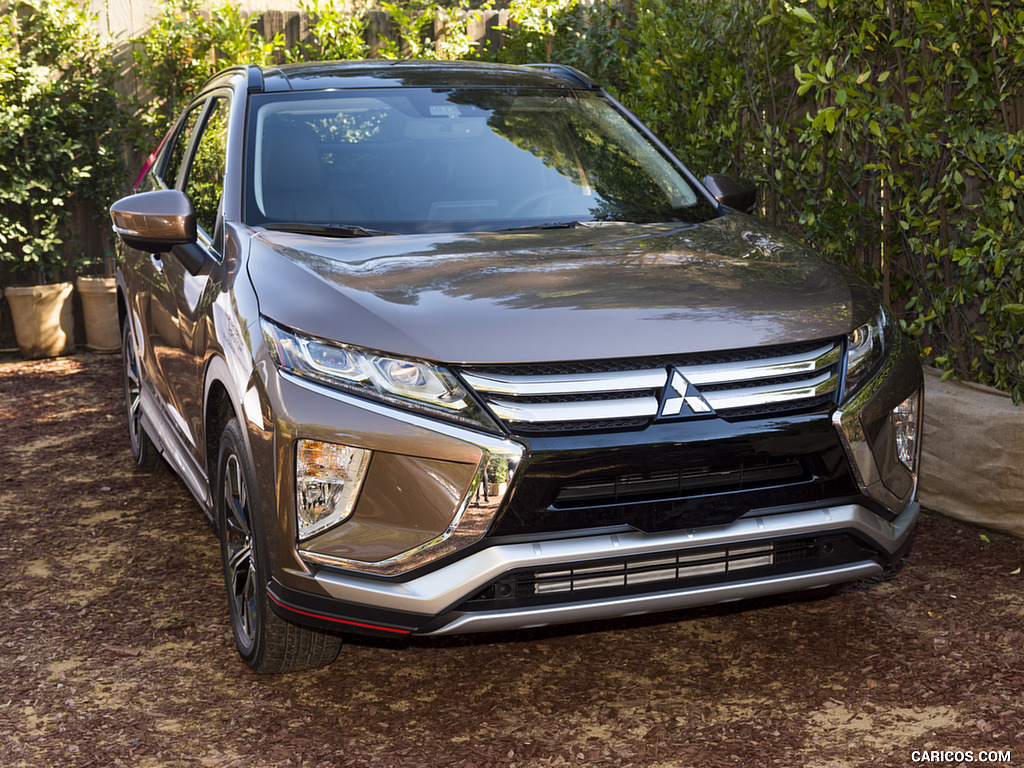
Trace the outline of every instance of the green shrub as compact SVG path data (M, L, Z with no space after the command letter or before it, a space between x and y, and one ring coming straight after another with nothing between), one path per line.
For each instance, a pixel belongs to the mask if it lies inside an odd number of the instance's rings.
M461 57L513 62L556 61L574 65L596 78L654 129L697 174L730 171L759 183L763 218L804 237L830 258L855 266L878 286L909 332L920 339L923 355L949 375L989 383L1024 401L1024 217L1018 204L1024 189L1024 126L1014 122L1024 96L1024 11L1018 0L929 0L925 2L813 0L638 0L634 3L585 5L573 0L516 0L510 4L503 48L471 47L464 30L473 12L467 2L433 5L419 1L388 6L398 36L382 50L383 56ZM146 61L168 68L149 78L164 109L232 56L256 62L277 50L252 40L229 55L213 55L215 33L200 23L196 0L180 0L158 25ZM291 60L364 56L364 18L312 0L314 42L288 53ZM240 18L225 28L246 34Z
M96 217L103 215L96 202L112 199L124 174L122 156L124 115L115 92L110 47L100 42L89 17L70 0L7 5L0 26L0 267L20 281L45 282L69 278L86 259L72 237L69 225L77 207L84 206Z
M814 99L798 137L821 166L829 164L828 184L835 189L843 179L860 182L841 197L846 205L866 198L873 215L850 232L862 246L861 257L905 316L907 330L920 337L926 356L950 375L992 384L1024 400L1024 316L1024 280L1020 258L1024 247L1024 218L1014 205L1024 191L1024 134L1010 120L1009 103L1024 96L1019 66L1024 55L1024 10L1015 2L962 3L955 0L933 0L927 3L889 3L849 4L824 2L796 27L799 34L789 52L800 94ZM814 235L837 242L841 233L825 224ZM805 206L800 221L813 224L811 211Z
M333 0L327 0L323 4L318 0L303 0L300 4L300 9L309 19L310 40L301 42L295 47L287 51L287 56L290 61L341 60L359 59L367 56L369 52L364 37L367 22L361 15L347 12L343 8L339 8Z
M700 175L714 171L730 171L759 182L763 217L804 236L828 257L855 265L878 286L911 334L919 337L924 356L948 375L991 384L1024 401L1024 216L1018 203L1024 190L1024 134L1013 120L1024 97L1024 11L1015 0L992 0L971 4L950 0L931 0L925 3L756 0L642 0L632 17L611 10L570 8L555 17L553 33L542 35L553 59L590 67ZM605 14L599 34L581 33L581 14ZM538 49L537 32L531 31L531 49ZM514 39L508 51L520 52Z
M227 0L209 12L204 12L201 0L167 0L153 25L143 34L134 40L134 71L149 95L148 103L140 111L140 117L148 131L143 149L148 152L151 144L162 136L183 107L207 79L223 68L237 64L268 65L284 47L282 35L266 41L252 26L249 18L242 15L237 6Z

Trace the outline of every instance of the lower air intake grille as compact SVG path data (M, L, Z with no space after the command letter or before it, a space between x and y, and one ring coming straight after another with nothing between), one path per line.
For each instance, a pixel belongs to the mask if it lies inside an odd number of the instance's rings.
M537 595L569 594L587 590L609 588L627 588L667 581L678 582L710 575L720 575L746 569L770 566L774 563L774 546L769 544L739 547L688 555L681 554L665 557L631 561L609 568L605 566L595 566L558 571L538 576L534 582L534 590Z
M570 567L557 567L511 573L496 581L460 606L458 610L471 611L503 609L532 605L562 603L671 590L713 583L719 584L761 576L795 572L872 558L874 553L860 545L851 536L840 534L748 543L627 558L574 564Z

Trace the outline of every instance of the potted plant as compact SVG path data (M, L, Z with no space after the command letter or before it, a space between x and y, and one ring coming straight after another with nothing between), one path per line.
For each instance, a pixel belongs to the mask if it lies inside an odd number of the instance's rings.
M121 336L117 313L116 298L116 281L114 277L114 262L112 253L108 250L102 261L102 273L93 268L93 264L85 264L86 274L79 275L76 280L77 293L80 300L85 332L86 347L92 351L103 353L111 353L120 351ZM103 245L109 244L109 233L103 232Z
M0 22L0 112L5 118L0 137L0 267L20 351L28 358L53 356L73 351L72 280L91 259L78 245L89 228L99 226L102 212L95 203L115 199L123 172L121 145L124 115L113 85L114 72L111 46L101 42L88 15L71 0L38 1L9 4Z

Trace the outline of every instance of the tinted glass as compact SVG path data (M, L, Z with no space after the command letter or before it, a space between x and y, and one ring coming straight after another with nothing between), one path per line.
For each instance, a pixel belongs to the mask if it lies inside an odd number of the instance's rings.
M219 98L213 100L200 138L190 165L189 173L184 190L191 200L196 211L198 225L210 234L214 233L223 187L228 109L227 99Z
M256 96L248 130L247 219L250 223L291 222L350 224L394 232L483 230L571 221L673 222L702 220L712 215L711 206L690 187L677 166L642 136L609 103L598 97L558 91L471 88L446 91L412 89Z
M189 111L183 119L174 139L173 144L169 147L167 163L161 175L162 180L167 187L175 187L179 173L181 169L190 136L202 111L202 103Z

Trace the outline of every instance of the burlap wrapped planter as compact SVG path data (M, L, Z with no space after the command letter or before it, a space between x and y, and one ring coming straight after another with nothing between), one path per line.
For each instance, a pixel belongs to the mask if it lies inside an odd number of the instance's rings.
M79 277L76 282L78 292L81 300L86 334L86 346L93 351L107 353L117 352L120 348L120 331L117 318L116 297L116 282L114 278L91 277Z
M74 352L74 329L71 298L74 286L69 282L36 286L10 286L5 289L5 295L10 306L17 344L21 355L27 359L53 357Z
M1009 395L982 385L941 380L939 371L926 368L922 468L920 477L919 498L923 507L960 519L1024 537L1024 406L1015 406Z

